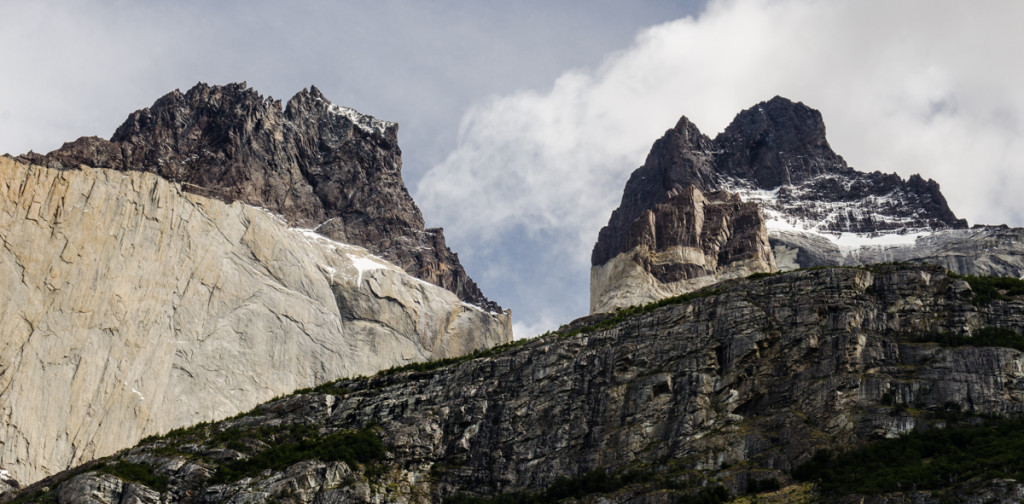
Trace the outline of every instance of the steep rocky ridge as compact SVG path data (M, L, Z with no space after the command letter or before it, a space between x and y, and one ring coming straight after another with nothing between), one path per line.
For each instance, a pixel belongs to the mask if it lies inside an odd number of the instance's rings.
M460 300L452 292L412 277L361 247L339 243L308 230L292 228L277 215L237 201L230 204L183 190L182 186L152 173L80 167L68 170L31 166L0 156L0 469L24 484L74 465L131 445L143 437L200 421L224 418L288 391L341 377L367 374L393 365L460 355L511 340L509 313L490 313Z
M401 151L397 142L398 124L382 121L329 102L315 86L297 93L283 109L280 101L263 97L243 83L215 87L200 83L186 92L174 91L157 100L151 107L133 112L108 141L95 137L82 137L45 156L31 153L20 157L22 161L56 168L76 169L79 165L154 173L182 185L185 190L227 202L239 201L268 209L283 216L293 226L312 228L331 239L364 247L407 270L410 274L455 292L459 298L498 313L502 308L485 297L466 273L455 254L446 245L440 228L425 229L422 215L408 193L401 178Z
M554 334L435 370L383 374L369 379L345 380L261 406L246 416L152 440L117 456L168 478L167 488L159 490L85 467L37 485L26 494L67 503L90 497L109 503L131 496L141 502L435 502L459 492L481 495L543 489L560 477L576 477L600 467L611 473L649 474L611 495L593 496L584 501L671 502L711 481L741 493L751 479L772 477L788 485L789 471L824 447L839 450L945 422L937 413L955 403L965 414L1018 415L1024 411L1024 351L999 347L945 347L920 339L935 331L972 336L991 326L1021 334L1024 329L1024 297L978 303L970 284L933 266L812 269L726 283L626 316L599 315L577 321ZM215 485L209 480L232 461L267 450L283 432L329 433L371 425L390 453L384 461L363 466L312 459ZM1003 481L992 483L1010 495L1021 494L1020 483ZM964 502L982 502L962 492Z
M605 312L653 301L687 292L726 279L744 277L753 273L774 271L775 267L764 221L756 204L742 202L737 195L722 191L705 194L692 185L679 191L664 202L644 211L632 224L624 252L602 265L593 267L591 274L591 313Z
M1020 241L1021 231L993 227L967 228L967 223L951 211L936 182L914 175L905 181L896 174L866 173L854 170L829 146L820 112L777 96L738 114L729 126L712 141L684 117L654 143L644 165L634 171L627 182L619 208L612 213L608 225L601 230L592 253L592 275L632 248L629 239L632 227L645 211L667 203L675 194L691 185L704 192L727 191L759 206L778 267L786 269L824 265L867 264L891 260L938 263L962 274L989 274L1024 277L1024 242ZM612 281L628 292L636 278ZM615 286L603 285L601 291L615 290Z

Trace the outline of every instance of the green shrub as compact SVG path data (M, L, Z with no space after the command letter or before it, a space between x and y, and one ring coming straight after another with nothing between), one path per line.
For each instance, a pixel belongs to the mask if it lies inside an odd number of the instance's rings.
M245 477L257 475L267 469L282 470L300 461L314 459L325 461L341 461L354 469L360 464L367 464L381 460L386 456L386 447L372 428L365 428L355 431L338 431L321 437L317 435L316 430L309 426L298 424L292 426L287 433L278 434L280 439L272 440L269 447L252 455L246 459L231 461L220 466L209 483L213 484L231 482Z
M682 496L676 500L677 504L722 504L730 501L732 497L728 490L724 487L716 484L715 486L703 487L698 493Z
M768 478L766 479L751 479L747 482L746 493L750 494L754 494L779 490L782 487L776 478Z
M377 374L380 376L387 376L409 371L422 372L429 371L471 360L499 355L510 349L523 345L533 339L520 339L507 343L487 348L474 350L472 353L466 355L424 362L416 362L400 366L393 367L382 371Z
M947 428L913 432L896 439L878 441L839 455L820 450L811 460L795 469L791 475L801 481L816 481L823 492L836 495L854 493L875 494L915 488L919 490L938 490L975 478L981 481L999 478L1022 479L1024 475L1024 419L1002 419L979 426Z
M926 333L918 335L909 336L910 340L922 342L934 342L946 347L961 347L966 346L1011 348L1024 351L1024 335L1010 329L995 327L984 327L979 329L972 335L968 336L963 334L949 333Z
M982 305L987 304L994 300L1007 300L1011 297L1024 295L1024 280L1010 277L1001 277L968 275L964 276L950 273L951 277L963 279L968 282L974 294L971 302L976 305Z
M714 296L724 292L724 288L705 288L700 290L662 299L643 305L635 305L617 310L611 318L561 334L562 338L589 333L614 327L627 319L637 315L649 313L657 309L667 306L687 303L697 299Z
M558 477L544 490L536 492L520 492L506 493L488 497L480 497L463 494L457 494L444 499L445 504L540 504L555 503L567 499L579 499L588 495L613 492L631 484L647 482L653 477L652 473L644 471L629 471L616 475L608 474L604 468L598 468L577 478Z
M125 481L137 482L160 492L166 491L168 484L168 476L156 473L153 467L147 464L138 464L120 460L113 464L106 464L99 467L99 471L113 475Z

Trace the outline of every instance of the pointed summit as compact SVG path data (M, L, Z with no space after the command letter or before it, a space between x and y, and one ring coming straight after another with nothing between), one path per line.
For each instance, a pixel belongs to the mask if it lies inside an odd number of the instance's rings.
M719 173L747 180L762 189L772 189L779 186L797 184L825 173L847 173L851 171L841 156L833 152L827 141L825 126L821 113L801 103L777 96L766 102L762 102L738 114L729 126L714 140L715 148L724 153L717 159L717 168Z
M612 215L609 225L602 229L599 240L592 253L592 264L603 264L622 251L626 244L631 224L648 208L666 201L676 192L690 186L695 186L702 190L707 190L714 186L714 160L712 140L701 132L690 120L683 115L676 125L654 143L644 165L634 171L627 183L620 206Z

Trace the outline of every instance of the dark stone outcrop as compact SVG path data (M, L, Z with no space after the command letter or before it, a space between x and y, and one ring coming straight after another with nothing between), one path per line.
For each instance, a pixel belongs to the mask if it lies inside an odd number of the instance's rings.
M751 182L756 188L769 189L785 185L797 185L820 175L831 174L850 176L857 172L847 166L843 158L832 151L826 139L824 122L818 111L781 97L776 97L771 100L759 104L738 114L731 123L714 141L714 147L718 154L715 161L716 172Z
M627 243L629 230L644 211L668 200L672 194L692 185L705 193L713 190L715 173L712 141L698 130L687 118L682 117L674 128L667 131L664 136L655 142L644 165L633 172L627 182L619 208L613 211L608 225L601 229L592 254L592 265L596 266L604 264L620 253L630 250Z
M311 228L334 240L362 246L404 268L414 276L451 290L461 299L495 312L502 308L486 298L461 266L457 255L446 246L441 228L425 229L423 217L408 192L401 178L401 152L397 140L398 126L330 103L315 86L297 93L283 109L280 101L263 97L243 83L215 87L200 83L185 93L176 90L157 100L151 107L133 112L108 141L95 137L83 137L47 155L30 153L19 157L20 161L73 170L80 165L151 172L178 183L186 190L228 202L237 201L263 207L284 217L291 225Z
M674 246L694 247L708 252L714 261L708 264L709 270L702 268L690 274L676 274L651 270L652 274L662 282L670 282L714 273L715 269L725 267L735 262L753 259L767 260L770 255L767 238L763 231L763 220L760 216L756 204L742 202L737 195L722 191L705 194L691 186L668 200L643 213L631 226L627 246L628 251L640 246L651 252L665 251Z
M959 229L966 228L966 221L957 218L949 208L936 182L913 175L907 181L894 174L864 173L848 167L842 157L833 152L825 138L825 127L820 113L800 103L777 97L739 113L727 129L712 141L685 118L654 144L646 162L632 174L625 187L621 203L600 233L592 254L592 265L600 266L628 249L627 240L630 227L643 211L666 201L672 192L693 185L705 192L720 190L747 191L768 191L778 189L771 202L771 209L792 218L813 223L823 231L865 233L892 231Z
M611 322L608 314L575 321L559 333L431 371L415 371L344 381L272 402L244 416L146 442L117 456L168 478L168 487L154 495L149 487L130 490L156 502L245 502L287 498L291 502L377 502L381 499L393 502L438 502L459 492L485 496L514 491L540 491L561 477L577 477L599 468L613 475L639 470L653 474L616 493L612 500L647 503L671 502L713 481L741 494L751 479L774 478L784 486L792 482L788 472L820 450L845 451L882 438L949 423L940 414L953 404L965 415L1015 416L1024 412L1024 352L1000 347L944 347L917 339L930 333L948 332L969 336L986 327L1024 331L1024 300L1019 296L975 305L971 285L934 267L881 266L808 270L724 283L698 297ZM372 425L390 452L382 467L363 471L340 462L307 460L214 485L209 479L228 464L268 449L271 441L306 431L319 435ZM72 502L84 492L105 492L114 503L131 485L85 467L31 487L28 493L46 488L61 502ZM583 502L607 502L592 495Z
M672 193L667 200L643 211L630 227L625 252L603 265L591 268L590 313L606 312L682 294L721 280L775 271L774 261L764 219L756 203L741 201L737 195L724 191L718 191L705 194L692 184Z

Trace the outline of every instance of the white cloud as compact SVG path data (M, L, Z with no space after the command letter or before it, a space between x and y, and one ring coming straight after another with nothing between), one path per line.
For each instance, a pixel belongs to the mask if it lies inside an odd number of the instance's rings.
M631 47L609 56L597 69L566 71L547 91L523 91L478 103L463 116L457 148L422 178L415 198L432 220L445 224L453 247L463 253L473 273L484 270L502 254L511 234L530 244L526 262L546 263L544 268L520 272L516 284L527 290L509 295L534 304L519 314L529 320L534 309L560 307L562 313L579 313L585 293L590 249L619 199L628 174L642 163L651 144L684 113L711 137L723 129L738 111L779 94L821 110L833 148L858 170L919 174L939 181L955 213L971 222L1023 224L1018 197L1024 193L1024 136L1020 135L1024 108L1024 68L1017 63L1024 34L1016 25L1024 16L1024 3L1013 0L976 3L919 0L896 2L851 0L713 1L702 15L659 25L640 33ZM502 289L484 284L485 293Z

